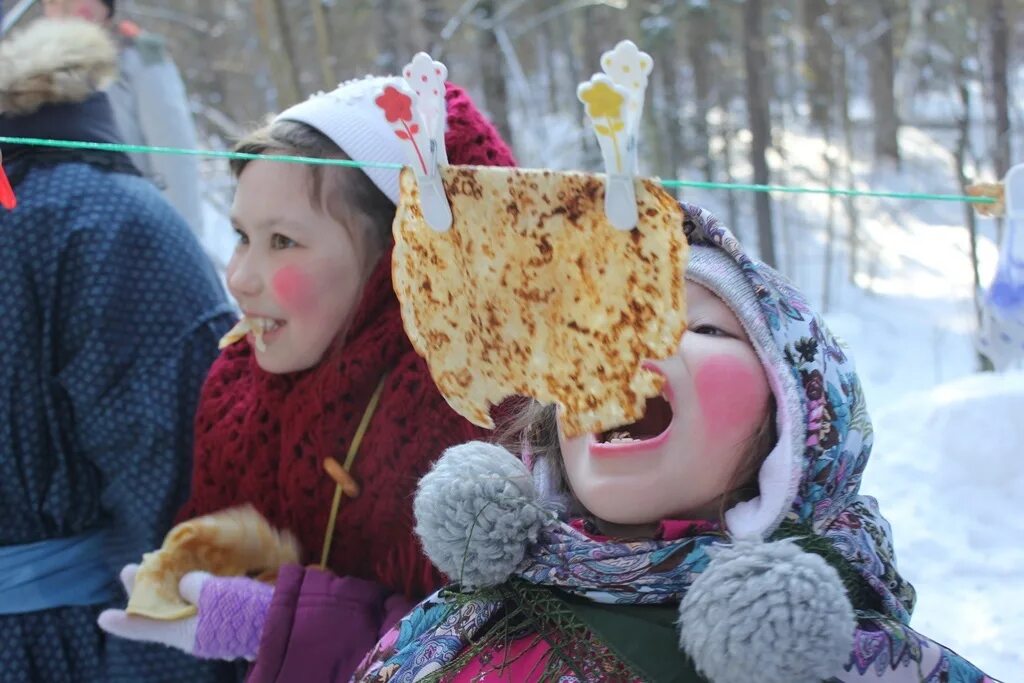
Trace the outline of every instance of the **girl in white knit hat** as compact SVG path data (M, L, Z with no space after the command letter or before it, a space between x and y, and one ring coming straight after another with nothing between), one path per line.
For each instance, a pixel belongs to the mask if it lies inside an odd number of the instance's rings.
M181 581L181 596L198 605L198 615L181 621L159 622L113 610L100 616L101 627L127 638L163 642L205 658L257 660L249 680L324 681L345 679L379 636L423 596L443 585L443 578L426 559L412 531L411 500L416 481L447 447L484 433L454 412L435 388L426 365L406 339L391 279L391 229L398 197L398 166L405 161L404 150L376 100L389 78L356 79L289 109L239 143L238 152L369 162L363 169L296 164L260 159L233 163L238 183L231 216L239 241L228 269L228 286L245 314L240 326L210 371L198 405L192 496L178 517L183 520L249 503L276 528L292 533L302 546L300 563L282 568L275 587L244 578L227 579L193 571ZM451 164L514 165L510 150L460 87L446 84L446 148ZM337 483L346 491L332 533L329 519ZM136 569L132 564L121 575L130 592ZM340 466L351 447L356 451L349 473ZM360 444L356 437L365 416L369 424ZM323 561L321 569L302 566Z

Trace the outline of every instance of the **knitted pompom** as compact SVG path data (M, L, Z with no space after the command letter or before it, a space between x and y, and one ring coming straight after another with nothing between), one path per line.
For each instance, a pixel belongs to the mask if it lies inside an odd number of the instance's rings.
M550 515L538 502L531 474L523 463L502 447L481 442L471 442L448 449L420 482L414 502L417 533L429 558L440 571L466 588L478 588L496 585L505 581L523 560L529 544L535 542L542 525Z
M730 683L755 680L764 683L811 683L831 678L849 661L856 619L838 572L819 555L804 552L796 543L789 539L775 542L737 541L734 545L710 549L711 563L693 582L680 606L680 645L693 660L697 668L714 683Z

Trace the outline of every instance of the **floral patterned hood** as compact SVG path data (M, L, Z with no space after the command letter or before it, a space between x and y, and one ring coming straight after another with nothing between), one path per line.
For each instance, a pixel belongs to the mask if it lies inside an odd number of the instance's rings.
M796 527L810 528L815 535L826 539L878 598L877 609L907 624L915 601L914 590L896 571L889 523L881 516L875 499L859 493L862 474L872 449L873 435L865 400L852 360L802 294L773 269L747 255L731 232L705 209L683 203L686 214L685 231L692 245L718 248L736 262L751 285L765 324L756 343L776 398L779 441L763 465L759 478L761 494L757 499L739 505L725 514L728 527L734 535L770 537Z
M711 273L725 274L731 296L722 296L740 317L762 362L775 398L778 441L759 471L759 496L725 512L726 527L731 538L794 539L804 550L821 555L839 574L861 623L850 661L861 673L875 666L899 666L905 660L952 655L942 648L926 648L907 626L915 599L914 589L896 572L890 529L873 498L859 494L859 484L872 447L872 429L853 362L798 291L773 269L748 257L731 233L704 209L684 203L686 236L693 247L687 278L714 288ZM717 525L692 524L692 529L677 539L609 539L589 534L560 518L545 525L513 574L513 580L495 588L466 593L441 591L423 602L380 642L357 673L356 680L413 681L448 665L503 629L492 624L520 613L524 605L541 615L545 608L532 591L552 589L604 605L677 605L711 561L710 547L728 542ZM526 455L542 500L558 499L565 491L558 467L545 456ZM587 644L574 660L603 671L596 641L569 631L548 633L571 656L575 642ZM947 672L952 665L944 659L928 669Z

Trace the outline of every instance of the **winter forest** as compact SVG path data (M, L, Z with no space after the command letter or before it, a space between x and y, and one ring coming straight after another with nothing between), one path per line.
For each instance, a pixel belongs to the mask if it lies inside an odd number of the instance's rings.
M980 216L970 203L923 195L964 195L972 183L1000 181L1024 155L1024 0L744 0L122 0L117 12L164 37L185 80L203 146L221 151L271 113L365 73L396 73L420 50L447 64L450 80L466 87L486 111L525 167L602 171L601 155L575 88L599 69L601 54L626 37L653 57L639 151L641 174L694 182L675 191L681 199L709 208L751 249L807 293L856 358L875 429L874 454L863 485L892 523L901 570L921 595L912 624L1004 681L1024 680L1024 517L1018 508L1024 494L1024 375L1019 366L994 367L975 345L1010 220ZM202 240L222 269L236 240L227 219L234 191L226 161L205 159L202 166L206 224ZM714 185L781 185L798 191L758 192ZM868 195L801 192L826 188L860 191ZM869 193L907 193L910 198L880 197Z

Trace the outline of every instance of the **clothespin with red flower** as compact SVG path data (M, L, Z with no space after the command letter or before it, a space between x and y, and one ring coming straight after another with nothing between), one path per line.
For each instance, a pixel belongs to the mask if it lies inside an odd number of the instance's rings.
M2 164L2 153L0 153L0 205L8 210L12 210L17 206L17 201L12 187L4 171Z
M640 51L634 43L626 39L601 56L602 74L596 74L577 88L577 95L583 104L597 136L607 175L605 202L606 215L613 226L622 230L629 230L636 226L638 219L635 190L635 177L638 173L638 148L639 128L649 75L653 67L653 61L649 54Z
M421 51L403 70L404 79L398 79L385 86L375 102L383 111L398 138L405 142L411 168L417 177L420 193L420 203L424 218L434 231L445 232L452 226L451 209L440 177L440 164L448 164L444 140L446 109L444 96L447 67Z

